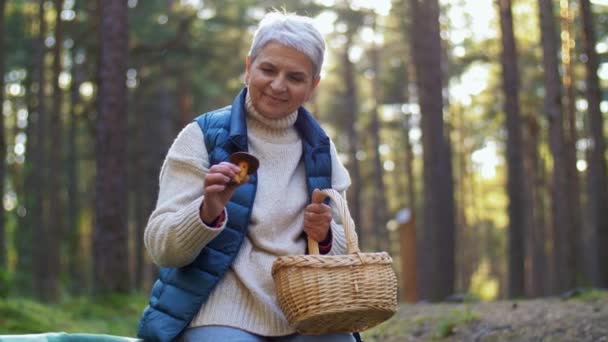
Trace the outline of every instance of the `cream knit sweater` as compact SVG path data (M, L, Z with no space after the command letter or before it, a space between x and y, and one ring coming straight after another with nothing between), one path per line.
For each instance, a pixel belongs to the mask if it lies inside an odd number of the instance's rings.
M306 242L303 236L303 211L308 202L304 165L301 161L302 144L294 125L297 116L295 112L285 118L277 120L268 119L257 113L247 97L248 150L260 160L257 190L248 232L234 263L203 305L189 327L216 325L231 326L264 336L276 336L292 334L296 331L289 325L278 305L271 273L272 264L278 256L305 253ZM204 197L203 188L204 177L210 166L202 132L196 123L191 123L182 130L171 147L163 164L160 175L160 186L157 205L149 220L144 237L146 247L156 264L167 267L182 267L192 262L206 244L214 238L224 229L226 220L220 228L207 227L199 217L199 207ZM348 172L340 162L333 141L331 145L332 169L332 187L343 194L350 183ZM346 245L339 217L334 213L334 220L331 224L333 239L330 254L344 254Z

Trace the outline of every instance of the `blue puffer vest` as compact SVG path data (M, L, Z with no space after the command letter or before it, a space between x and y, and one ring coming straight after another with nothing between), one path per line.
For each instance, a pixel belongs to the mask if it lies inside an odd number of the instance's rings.
M235 259L246 234L255 196L257 183L257 174L250 175L250 181L237 189L227 205L228 221L225 229L203 249L196 259L189 265L179 268L161 268L159 278L153 286L149 302L140 321L137 336L147 341L172 341L186 328ZM232 152L248 151L245 104L246 88L235 99L232 105L200 116L196 120L203 132L211 166L226 160ZM300 108L295 125L302 139L304 160L309 196L315 188L323 189L331 187L331 159L329 138L311 115L304 108Z

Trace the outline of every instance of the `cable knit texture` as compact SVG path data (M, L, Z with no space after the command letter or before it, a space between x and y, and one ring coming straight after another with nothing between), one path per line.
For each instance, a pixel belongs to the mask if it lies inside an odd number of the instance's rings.
M303 211L308 202L304 164L302 160L302 143L294 125L298 112L276 120L266 118L257 112L247 96L246 103L248 115L247 122L249 151L260 160L257 191L248 233L233 265L211 294L189 326L222 325L234 327L265 336L289 335L295 332L286 320L277 302L271 271L272 264L279 256L305 253L306 243L303 235ZM145 232L145 244L154 261L161 266L180 267L191 263L206 244L218 235L224 228L227 220L218 228L207 227L199 217L199 208L203 199L203 179L209 167L209 161L201 130L196 123L191 123L182 130L171 147L161 170L159 196L157 206L151 216ZM332 167L332 187L344 194L351 181L346 170L340 162L332 141L331 145ZM334 211L334 220L331 224L333 239L329 254L344 254L347 247L340 219Z

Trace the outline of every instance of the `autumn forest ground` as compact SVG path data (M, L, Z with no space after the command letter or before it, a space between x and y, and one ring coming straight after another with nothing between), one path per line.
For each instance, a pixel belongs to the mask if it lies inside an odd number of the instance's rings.
M449 303L402 305L395 316L388 321L364 334L365 342L430 341L594 341L608 341L608 295L602 291L592 291L587 293L567 297L526 300L514 300L486 302L447 304Z
M561 298L550 298L527 300L510 300L490 302L448 303L431 304L425 303L401 305L399 311L388 321L362 334L365 342L440 341L608 341L608 292L595 290ZM138 294L127 296L112 296L94 299L88 298L76 298L53 305L44 305L31 300L18 298L0 299L0 334L16 334L54 332L88 333L133 336L142 309L147 301L146 296Z

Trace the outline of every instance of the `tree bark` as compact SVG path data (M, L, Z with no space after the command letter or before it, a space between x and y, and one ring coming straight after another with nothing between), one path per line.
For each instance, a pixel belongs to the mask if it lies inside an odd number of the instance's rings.
M37 96L36 103L37 112L36 135L36 150L28 151L28 153L32 152L35 176L33 184L34 192L33 197L35 198L31 212L35 232L41 245L50 245L51 237L50 225L46 219L49 215L48 200L48 168L49 162L47 144L48 137L47 132L49 121L46 105L45 87L46 89L45 59L46 53L45 40L47 32L47 26L44 14L44 1L40 0L38 9L39 31L36 44L37 46L36 69ZM34 248L35 271L33 277L34 289L38 297L44 299L47 289L55 286L49 283L53 279L47 266L48 259L45 251L39 248Z
M77 138L79 115L77 108L80 102L80 97L79 88L84 80L82 65L74 62L72 69L72 83L70 91L70 118L68 132L68 163L67 161L68 173L67 185L68 193L68 217L67 236L69 254L68 261L68 268L70 293L74 295L82 294L86 288L83 259L80 242L81 240L81 233L79 219L81 198L78 185L80 177L78 170L78 154ZM72 49L72 61L75 61L75 49Z
M411 32L413 58L416 68L416 81L422 116L422 130L424 177L424 189L423 250L428 254L420 257L428 259L424 270L421 274L421 284L422 298L434 301L443 300L453 292L454 284L455 253L454 249L455 227L452 170L450 156L450 146L444 131L441 62L441 42L439 24L439 5L437 0L410 0L413 18Z
M19 295L33 296L31 275L35 273L33 268L34 264L32 242L35 229L34 220L35 220L33 206L39 199L32 198L36 190L34 187L36 170L33 160L38 149L36 132L37 128L37 115L35 105L35 93L32 85L33 85L35 74L35 63L36 53L27 56L27 76L25 81L26 97L25 102L28 113L27 126L25 132L27 137L26 144L26 158L23 167L23 190L20 196L23 200L22 204L25 211L25 215L20 217L18 223L20 228L19 233L14 236L16 252L18 256L14 285ZM34 39L28 39L28 46L34 49L33 43Z
M552 292L557 293L572 288L575 283L575 257L571 248L573 241L573 222L567 192L568 187L566 157L566 152L563 122L562 93L562 86L560 78L558 56L559 38L556 27L552 0L539 0L539 7L541 31L541 39L543 50L544 82L545 86L545 112L549 125L549 144L553 160L552 199L552 224L554 233L553 246L554 265L560 269L554 271L555 278L551 283L553 287Z
M576 143L578 139L576 124L576 98L574 81L575 71L574 73L573 52L574 45L573 34L573 27L574 25L569 1L562 1L560 11L561 20L562 24L561 28L562 46L561 50L564 92L564 107L565 111L564 120L564 141L566 153L565 159L566 163L566 175L568 199L572 224L571 236L568 247L572 253L574 266L574 279L580 279L584 272L582 263L581 252L582 239L581 218L580 186L579 173L576 166L577 160L577 156Z
M128 260L127 197L127 153L126 144L127 112L126 71L128 52L128 30L126 1L117 0L104 0L98 2L100 13L99 104L96 147L97 163L96 192L96 217L93 237L95 292L99 293L114 292L126 292L130 289Z
M180 130L184 127L190 122L191 122L194 116L193 103L192 85L192 81L186 72L180 74L178 81L178 99L177 104L178 110L176 129Z
M61 18L61 13L63 6L63 0L56 0L54 4L56 12L54 33L55 43L53 50L53 103L52 110L49 116L49 129L56 138L50 150L50 167L48 176L49 182L48 194L49 198L49 208L48 227L49 233L45 253L46 265L48 274L47 283L44 290L44 298L48 301L58 301L60 296L60 284L59 279L61 274L60 251L65 234L64 227L64 194L63 169L63 143L62 105L63 97L59 82L59 78L62 68L63 26Z
M508 288L509 297L520 297L524 295L524 234L528 234L530 230L526 223L526 208L531 208L528 202L527 189L524 184L524 173L522 137L519 101L519 80L517 63L518 58L513 26L513 21L510 0L498 0L502 38L502 76L505 99L504 108L506 116L507 142L506 147L507 153L508 175L507 191L509 199L508 210L509 219L508 246L509 283Z
M358 115L357 94L357 87L354 76L354 66L349 57L349 51L352 44L353 35L347 32L347 38L342 55L343 71L343 76L346 89L345 100L345 115L349 116L347 131L349 146L349 156L348 167L350 175L352 179L352 184L347 193L348 201L350 210L353 220L356 224L361 224L361 175L359 162L357 158L357 153L359 149L359 142L356 124ZM364 246L368 246L367 238L369 235L365 229L361 229L361 242Z
M4 82L5 68L4 53L0 53L0 195L4 193L4 182L6 171L6 143L3 105L4 101ZM4 206L0 204L0 271L7 269L7 244L5 226L5 215ZM0 0L0 51L5 51L4 41L5 31L4 27L5 25L5 0Z
M538 150L539 138L539 126L538 121L535 115L530 114L526 118L523 143L524 149L524 162L525 168L524 185L528 190L525 195L530 197L525 200L527 207L526 212L526 224L529 229L528 238L526 239L526 254L529 261L525 275L526 293L533 297L548 295L548 276L550 275L546 242L550 240L550 235L546 233L545 209L544 200L546 197L543 192L546 186L545 177L546 172L541 166Z
M608 236L608 187L605 153L606 145L603 130L604 125L603 118L600 108L601 92L597 74L599 60L595 49L596 43L596 37L590 0L580 0L580 9L582 18L583 34L583 47L587 60L585 64L586 70L586 94L588 105L588 114L591 142L589 154L588 183L588 195L591 229L585 236L584 241L586 253L584 257L587 267L585 271L586 277L595 286L608 287Z
M378 48L374 46L371 52L371 58L373 73L374 74L372 87L373 105L371 112L370 130L372 143L373 157L373 171L374 187L372 209L372 219L374 230L374 236L377 242L376 246L378 250L389 251L389 237L386 225L387 221L386 192L384 182L384 169L379 150L381 144L380 133L380 125L378 115L378 107L381 100L379 76L380 77L379 53Z

